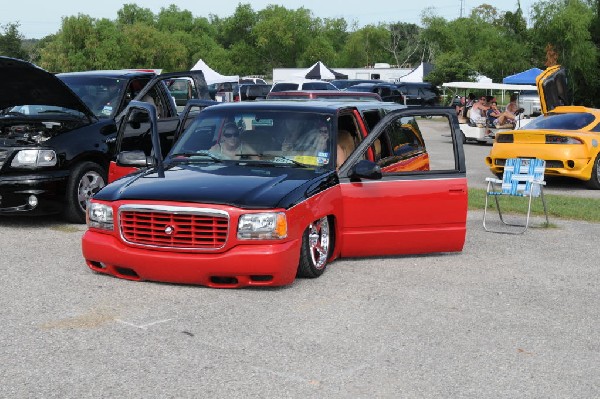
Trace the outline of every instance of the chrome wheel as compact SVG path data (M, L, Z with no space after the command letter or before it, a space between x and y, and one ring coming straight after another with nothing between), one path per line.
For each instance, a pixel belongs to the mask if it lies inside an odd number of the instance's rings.
M327 266L327 263L333 251L333 247L335 243L333 219L329 217L325 216L311 223L305 230L302 237L302 241L300 257L297 273L297 277L316 278L323 274Z
M319 270L324 268L326 264L329 252L329 245L330 241L329 232L329 222L327 217L324 217L310 224L308 235L308 241L310 256L314 267Z
M78 198L78 203L82 210L85 210L87 207L87 203L92 197L95 194L106 185L104 178L100 174L92 170L90 170L83 174L79 182L77 192Z

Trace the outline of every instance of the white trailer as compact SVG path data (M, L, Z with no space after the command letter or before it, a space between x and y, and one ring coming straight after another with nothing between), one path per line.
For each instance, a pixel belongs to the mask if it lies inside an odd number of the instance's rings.
M391 68L388 64L384 64L382 67L364 68L331 68L338 72L347 75L349 79L376 79L391 82L397 82L402 77L414 70L410 68ZM295 80L303 79L306 72L306 68L273 68L273 82Z

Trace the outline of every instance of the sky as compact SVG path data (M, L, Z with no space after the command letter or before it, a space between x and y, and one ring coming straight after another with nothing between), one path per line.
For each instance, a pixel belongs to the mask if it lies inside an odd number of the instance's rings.
M468 16L472 9L484 3L492 4L501 11L514 11L517 6L517 0L505 0L499 5L492 1L466 0L299 0L289 0L278 3L266 0L220 0L216 1L184 0L145 0L141 1L107 0L94 1L84 0L29 0L25 3L3 0L0 4L0 28L9 23L19 23L19 32L27 39L39 39L49 34L57 33L60 28L62 17L84 14L98 19L103 18L116 20L118 11L126 4L136 4L141 7L148 8L156 14L163 8L175 3L179 9L191 11L194 16L208 18L210 14L223 18L231 16L239 4L250 4L255 12L261 10L270 4L277 4L293 10L302 7L312 10L314 17L329 18L344 18L351 26L355 21L360 27L371 24L394 22L405 22L420 25L422 11L428 8L433 8L436 15L452 20L461 16L461 4L464 16ZM531 6L536 0L520 0L524 15L528 18Z

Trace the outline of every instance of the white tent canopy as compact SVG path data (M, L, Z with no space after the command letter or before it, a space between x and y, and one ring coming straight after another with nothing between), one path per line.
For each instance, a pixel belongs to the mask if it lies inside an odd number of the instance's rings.
M412 71L405 75L399 78L399 82L423 82L423 79L433 68L432 64L426 63L421 63L418 67L413 69Z
M210 84L231 82L234 83L238 83L240 77L237 75L228 76L222 75L211 68L201 59L190 69L193 70L200 70L203 72L206 83L210 85Z
M466 89L487 90L497 90L520 91L537 91L537 87L532 85L508 84L497 83L487 82L450 82L446 83L443 83L441 87L448 88Z
M502 101L504 101L506 92L537 91L537 87L532 85L509 84L497 83L483 81L475 82L453 82L443 83L442 87L445 93L445 88L452 89L456 92L459 90L465 90L490 91L490 93L494 90L501 91L502 97Z

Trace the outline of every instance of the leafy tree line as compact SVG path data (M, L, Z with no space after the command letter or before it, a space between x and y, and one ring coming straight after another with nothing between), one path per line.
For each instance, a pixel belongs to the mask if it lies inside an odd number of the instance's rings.
M477 7L466 17L449 20L428 9L423 12L421 26L404 22L370 25L361 28L350 26L344 18L319 18L306 8L290 9L274 4L256 12L249 4L239 4L232 16L223 18L213 15L208 18L196 17L189 11L171 5L157 13L134 4L125 4L114 20L81 14L64 17L59 31L40 40L24 40L17 21L0 27L0 54L29 60L48 70L56 72L97 69L138 68L161 68L165 71L189 69L200 57L222 74L253 75L271 75L273 67L307 67L319 60L333 67L363 67L380 61L402 66L415 66L422 62L432 62L436 68L425 79L439 85L444 82L474 80L479 73L499 82L503 77L534 67L542 68L557 63L567 67L574 103L592 105L600 93L600 79L598 75L598 49L600 45L600 0L541 0L535 3L527 20L517 0L514 11L501 12L487 3Z

